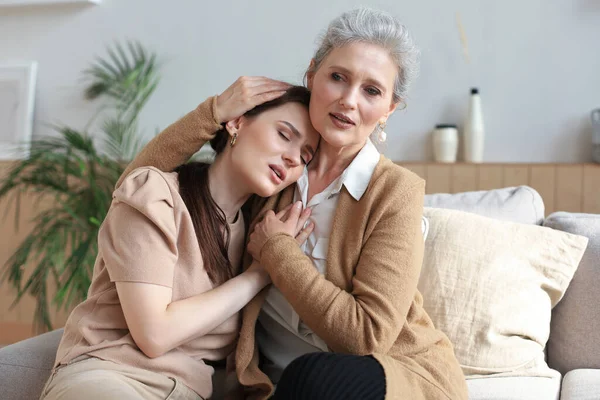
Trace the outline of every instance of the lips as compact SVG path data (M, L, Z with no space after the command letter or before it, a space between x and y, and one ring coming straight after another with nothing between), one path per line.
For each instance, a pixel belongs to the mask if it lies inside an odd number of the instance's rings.
M270 169L272 170L276 178L280 181L282 181L278 183L285 181L287 173L285 169L279 165L271 164L269 164Z
M344 114L340 113L330 113L330 114L334 119L338 120L343 123L354 125L355 125L354 121L349 117Z

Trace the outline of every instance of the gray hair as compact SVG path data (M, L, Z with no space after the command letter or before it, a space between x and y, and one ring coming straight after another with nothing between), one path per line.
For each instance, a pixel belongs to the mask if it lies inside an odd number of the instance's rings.
M332 50L351 43L360 42L378 45L387 50L398 69L395 81L392 101L397 104L406 96L409 86L418 73L419 63L419 51L405 26L391 15L385 12L368 8L358 8L343 14L332 21L322 39L319 47L314 56L315 63L307 72L315 72L320 66L322 62Z

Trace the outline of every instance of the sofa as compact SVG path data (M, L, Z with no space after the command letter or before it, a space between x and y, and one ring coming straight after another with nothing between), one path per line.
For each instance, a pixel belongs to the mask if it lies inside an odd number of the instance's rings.
M520 374L519 370L466 376L470 400L585 400L600 399L600 215L558 212L545 217L543 200L535 190L526 186L485 191L427 195L425 205L430 215L436 215L434 210L453 210L504 223L519 227L525 225L569 234L568 239L584 237L588 240L574 272L567 276L568 287L558 295L554 293L554 301L548 307L548 326L541 327L549 333L536 339L544 358L542 367L551 372L547 374L529 373ZM56 349L61 337L62 330L56 330L0 349L0 398L6 400L37 399L52 366ZM214 398L220 398L219 385L215 384ZM215 375L217 382L222 378L222 371L218 371ZM456 214L459 219L467 214ZM544 283L541 288L545 290L548 285ZM526 337L520 337L516 339L533 339ZM430 233L427 241L433 240ZM472 352L477 356L478 348ZM424 295L426 307L428 298Z

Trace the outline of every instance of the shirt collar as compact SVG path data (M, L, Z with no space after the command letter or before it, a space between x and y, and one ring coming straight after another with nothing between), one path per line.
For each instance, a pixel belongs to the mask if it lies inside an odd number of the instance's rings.
M380 154L370 139L367 139L366 143L354 159L346 169L342 175L342 177L338 191L341 190L342 183L356 201L360 200L366 190L377 165L380 159Z
M367 188L373 173L380 159L380 154L369 138L350 164L344 171L341 176L332 183L333 186L329 195L338 194L341 190L344 185L348 191L356 201L359 201ZM297 182L297 186L302 202L306 205L308 186L308 170L305 166L303 173Z
M306 207L307 203L308 185L308 170L307 166L305 166L302 174L296 183L297 183L297 189L304 207Z

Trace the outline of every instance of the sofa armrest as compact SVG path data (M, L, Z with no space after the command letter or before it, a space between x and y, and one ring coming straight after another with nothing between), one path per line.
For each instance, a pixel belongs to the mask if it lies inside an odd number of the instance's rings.
M563 379L561 396L561 400L595 400L600 398L600 370L596 369L581 369L568 372Z
M42 390L49 376L54 363L58 346L64 329L60 329L37 336L0 349L0 391L3 399L12 400L27 400L39 398Z
M541 400L558 400L560 397L560 390L561 382L560 378L553 378L525 376L521 377L493 377L473 379L467 379L467 384L469 392L469 400L528 400L532 399Z

